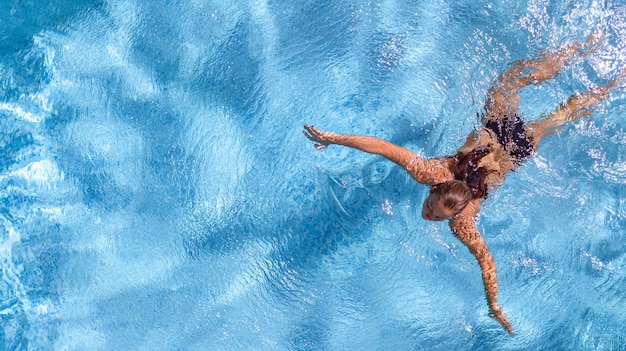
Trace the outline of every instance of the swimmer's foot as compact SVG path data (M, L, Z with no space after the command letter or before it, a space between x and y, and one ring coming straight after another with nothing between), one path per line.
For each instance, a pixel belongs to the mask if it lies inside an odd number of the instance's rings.
M595 31L595 32L588 36L586 41L582 43L581 42L577 42L563 47L558 50L558 54L553 56L556 58L560 58L563 63L567 61L574 60L581 58L585 58L589 55L597 51L602 41L603 37L603 32L599 29Z
M611 88L621 84L626 78L626 67L623 67L620 72L609 85Z
M580 57L584 58L593 53L597 51L604 39L604 32L600 29L596 29L596 31L588 36L587 41L581 44L579 50L582 52Z
M578 42L560 47L555 51L549 51L543 52L539 58L531 60L519 60L507 73L519 81L521 86L532 84L539 84L545 81L556 77L569 62L583 58L596 51L599 47L603 36L601 31L599 30L590 35L584 43Z
M598 103L605 99L609 98L609 90L617 86L621 85L626 77L626 67L623 67L620 72L608 85L595 87L590 89L591 92L602 99L597 102Z

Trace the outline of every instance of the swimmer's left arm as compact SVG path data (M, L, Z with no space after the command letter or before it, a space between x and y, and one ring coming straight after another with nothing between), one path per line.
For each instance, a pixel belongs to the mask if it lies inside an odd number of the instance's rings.
M340 134L332 132L324 132L319 130L313 126L305 125L303 133L307 138L315 143L316 149L320 150L330 145L335 144L354 148L368 153L380 155L394 162L404 168L414 179L423 184L435 184L454 179L454 177L450 169L450 164L451 158L446 157L430 159L426 160L410 150L376 137L359 135Z
M467 246L470 251L476 258L482 271L482 277L486 295L487 301L491 311L491 316L499 322L509 334L514 335L512 327L507 317L497 302L498 296L498 285L496 264L483 238L477 229L475 223L475 213L478 211L473 211L474 206L471 203L463 212L450 221L450 226L454 234L461 242Z

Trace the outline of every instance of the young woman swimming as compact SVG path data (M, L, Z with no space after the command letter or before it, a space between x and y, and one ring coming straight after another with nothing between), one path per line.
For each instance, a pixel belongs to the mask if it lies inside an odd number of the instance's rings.
M381 155L401 166L419 183L431 186L429 195L423 203L422 215L425 220L439 221L450 219L449 224L455 236L468 247L480 265L487 300L492 316L513 336L513 329L507 317L498 303L498 284L495 261L475 224L482 203L490 193L502 184L507 173L516 169L536 151L542 138L555 132L564 124L592 114L594 107L608 97L608 92L626 76L626 70L607 85L595 87L584 93L572 95L567 101L541 120L527 124L522 121L518 109L520 101L519 91L532 84L539 84L558 75L568 61L588 55L595 46L596 39L593 35L584 43L577 43L561 48L552 54L542 54L538 59L517 61L507 71L500 75L496 83L489 89L484 109L483 128L478 132L473 132L455 155L426 160L409 150L376 137L339 134L321 131L313 126L305 125L303 132L307 138L314 142L316 149L320 150L332 144L347 146L369 153Z

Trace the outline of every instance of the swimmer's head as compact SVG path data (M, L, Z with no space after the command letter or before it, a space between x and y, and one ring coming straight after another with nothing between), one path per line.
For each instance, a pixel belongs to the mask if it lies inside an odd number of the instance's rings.
M444 220L456 216L468 205L472 198L472 194L470 189L463 181L453 180L437 185L431 187L429 195L424 202L422 213L423 218L427 220L438 221Z

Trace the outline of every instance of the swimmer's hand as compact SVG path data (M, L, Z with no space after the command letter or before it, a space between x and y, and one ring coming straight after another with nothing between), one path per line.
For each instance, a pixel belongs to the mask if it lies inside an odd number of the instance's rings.
M514 335L514 332L510 323L507 317L502 310L502 308L498 305L494 305L496 306L491 307L491 311L490 316L500 323L505 330L511 335Z
M323 132L312 126L305 124L304 127L303 133L307 138L315 143L315 147L317 150L321 150L329 145L335 143L331 140L336 136L336 133L330 132Z

